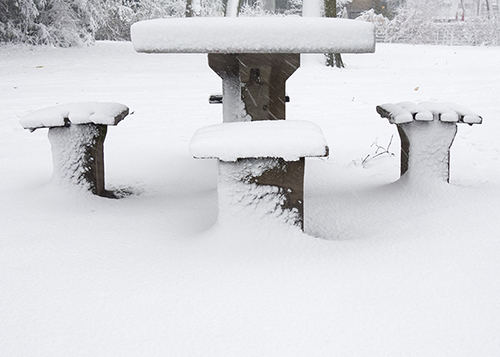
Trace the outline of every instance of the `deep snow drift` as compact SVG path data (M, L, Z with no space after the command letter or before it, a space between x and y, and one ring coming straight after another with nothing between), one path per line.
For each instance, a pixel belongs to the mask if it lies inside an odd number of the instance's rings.
M130 43L99 43L89 48L66 49L0 46L0 306L0 355L5 356L488 356L499 354L500 342L500 228L497 220L500 212L500 93L499 48L378 45L375 54L345 55L346 70L323 68L313 55L288 81L287 120L308 120L320 125L330 148L330 159L311 158L306 161L305 223L307 235L292 229L221 212L217 222L217 163L211 160L194 160L187 147L195 130L222 121L222 106L208 105L208 95L222 91L220 78L208 68L205 55L148 55L135 53ZM109 129L105 145L106 180L109 189L127 189L135 194L117 201L63 189L50 182L52 174L50 147L45 128L31 134L20 126L19 119L37 108L77 101L112 101L126 104L134 112L117 126ZM374 111L377 104L430 101L455 102L483 116L484 123L472 127L461 125L452 147L450 184L425 185L400 179L397 129ZM385 149L394 135L388 154L375 157L375 142Z

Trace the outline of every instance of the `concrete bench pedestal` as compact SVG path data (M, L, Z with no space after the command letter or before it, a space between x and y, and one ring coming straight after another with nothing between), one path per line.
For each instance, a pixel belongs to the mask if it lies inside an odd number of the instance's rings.
M90 123L86 124L70 125L66 127L55 127L49 128L48 137L52 147L52 154L54 170L54 179L59 183L67 183L85 187L89 191L100 196L108 196L105 189L104 168L104 142L108 126Z
M328 155L328 147L321 131L317 125L303 121L273 120L219 124L200 129L195 134L190 145L190 150L195 158L219 158L219 179L218 190L220 211L235 214L248 214L258 217L270 217L277 221L304 229L304 181L305 157L323 157Z
M80 103L68 104L42 109L31 113L21 119L23 127L32 131L41 128L48 128L48 137L51 144L54 170L53 175L55 180L60 184L65 184L79 186L99 196L114 198L113 193L105 189L104 159L104 143L108 125L117 125L128 113L128 108L122 104L114 103L92 103Z
M457 123L478 124L482 123L482 118L467 109L452 103L442 103L426 102L418 104L410 102L404 102L396 104L384 104L376 107L377 112L383 117L388 118L390 123L396 124L401 141L401 175L412 181L417 180L421 182L437 180L449 182L450 170L450 149L457 132Z
M304 205L303 201L304 193L304 177L305 161L303 157L295 161L287 161L282 158L270 157L266 158L243 158L233 162L219 161L219 183L218 187L219 201L219 208L229 210L233 213L249 208L251 212L264 215L287 224L297 226L303 229Z

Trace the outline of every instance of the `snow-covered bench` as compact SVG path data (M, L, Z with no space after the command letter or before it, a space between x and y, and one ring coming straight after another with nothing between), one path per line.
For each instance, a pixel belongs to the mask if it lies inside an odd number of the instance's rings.
M419 104L411 102L403 102L395 104L384 104L376 107L377 112L383 117L389 119L390 124L396 124L401 140L401 174L411 180L425 181L438 179L449 182L450 149L457 132L457 123L463 123L471 125L482 123L482 117L459 105L452 103L423 102Z
M221 213L227 212L239 214L243 211L264 216L271 216L285 223L303 228L304 175L305 157L328 157L328 146L321 130L317 125L306 121L292 121L276 120L274 121L262 121L218 124L200 129L194 134L190 144L190 152L197 159L220 159L218 192L219 196L219 208Z
M60 182L81 186L97 195L105 197L113 197L112 193L105 190L104 175L104 160L103 147L108 125L116 125L128 115L129 109L123 104L107 102L90 102L86 103L74 103L55 106L37 110L23 117L20 122L23 127L32 131L41 128L49 128L48 135L51 144L54 169L54 178Z

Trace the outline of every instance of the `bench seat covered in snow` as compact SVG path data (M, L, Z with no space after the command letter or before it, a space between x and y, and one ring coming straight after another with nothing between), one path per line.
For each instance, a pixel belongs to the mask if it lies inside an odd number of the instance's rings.
M108 102L83 102L79 103L69 103L41 109L32 112L26 115L20 120L20 124L26 129L35 130L39 128L45 128L66 126L70 124L87 124L89 123L107 125L116 125L127 116L129 111L128 107L120 103Z
M269 157L282 158L287 161L296 161L303 157L321 157L328 156L328 146L325 138L319 126L311 122L303 121L268 120L270 121L239 122L218 124L202 128L196 131L190 144L190 152L196 158L208 159L215 158L225 161L235 161L242 158L262 158Z
M432 121L435 119L445 122L458 123L465 123L470 125L477 124L481 124L482 118L478 115L464 107L453 103L423 102L418 104L413 102L402 102L396 104L388 103L377 106L377 112L383 117L387 118L391 124L399 124L408 123L414 121Z

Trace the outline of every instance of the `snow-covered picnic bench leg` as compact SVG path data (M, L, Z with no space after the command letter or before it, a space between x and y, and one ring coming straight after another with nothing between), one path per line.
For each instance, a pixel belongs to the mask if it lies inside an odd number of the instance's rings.
M101 196L108 196L107 191L105 190L104 167L104 154L103 147L105 138L107 131L107 125L89 123L87 124L73 124L63 127L55 127L49 128L48 137L52 147L52 153L54 169L54 178L60 183L65 183L81 186L95 194Z
M450 149L457 132L457 125L454 123L448 123L437 120L426 122L415 121L408 123L397 125L399 135L401 139L401 176L406 174L410 179L413 177L421 180L437 178L449 183L450 159Z
M281 158L248 158L239 159L235 162L229 162L219 161L219 183L218 187L219 199L219 208L222 215L226 213L230 215L239 211L246 210L257 212L287 224L296 226L303 230L304 226L303 208L304 178L300 173L305 169L305 159L301 158L296 161L286 161ZM292 174L284 174L288 172Z

